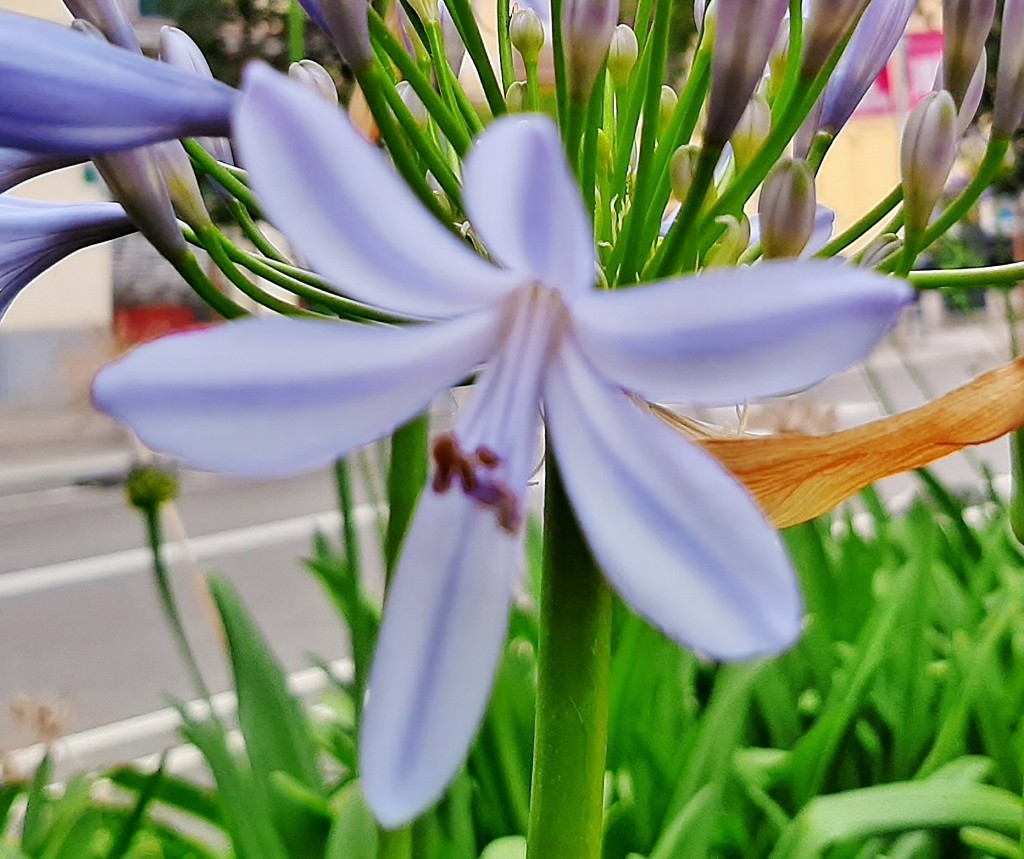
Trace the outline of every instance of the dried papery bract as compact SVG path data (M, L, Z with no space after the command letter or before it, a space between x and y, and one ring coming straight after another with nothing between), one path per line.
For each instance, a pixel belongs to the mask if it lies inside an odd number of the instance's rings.
M996 9L996 0L943 0L943 30L945 41L943 55L944 87L950 92L957 107L962 106L992 26ZM1015 37L1018 42L1021 36L1019 31Z
M715 36L710 97L708 101L705 142L714 147L725 147L763 74L784 14L788 5L787 0L717 0L715 18Z
M1024 117L1024 0L1005 0L1003 12L992 130L994 137L1010 138L1019 128Z

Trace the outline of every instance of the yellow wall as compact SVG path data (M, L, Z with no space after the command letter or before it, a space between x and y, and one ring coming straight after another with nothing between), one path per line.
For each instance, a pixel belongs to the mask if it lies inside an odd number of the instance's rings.
M110 322L112 301L111 253L108 245L82 251L65 260L42 275L17 298L4 320L1 331L81 328L105 326ZM93 202L107 199L102 186L85 180L85 167L76 167L38 178L20 186L13 193L23 196L59 202ZM0 9L24 13L59 21L67 21L71 18L59 0L0 0Z

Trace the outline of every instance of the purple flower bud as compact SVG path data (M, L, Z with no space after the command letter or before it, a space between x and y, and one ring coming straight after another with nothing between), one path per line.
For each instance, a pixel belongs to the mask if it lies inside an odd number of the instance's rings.
M901 180L903 185L905 220L908 232L919 233L926 228L935 207L941 197L956 155L958 138L957 129L957 111L951 95L946 90L928 93L908 116L901 143Z
M133 148L146 143L194 135L223 135L229 132L231 112L239 93L216 81L206 80L47 22L0 11L0 125L0 146L72 156L88 156L98 153Z
M369 33L367 0L299 0L300 4L315 23L330 36L345 63L354 69L362 69L372 64L373 56Z
M171 66L206 79L213 79L213 74L208 62L196 43L183 31L174 27L166 26L161 29L159 43L160 59ZM227 138L219 137L214 138L202 137L197 140L215 159L227 164L235 164L230 144Z
M87 21L96 27L110 43L137 53L141 53L141 48L136 34L122 0L64 0L64 4L75 18Z
M43 174L82 162L85 158L68 158L9 148L0 148L0 194L29 179Z
M0 244L0 319L4 315L21 290L37 276L63 258L80 249L128 234L134 230L122 207L112 203L69 205L46 203L2 196L0 200L0 232L6 240Z
M873 83L885 67L905 31L911 15L916 7L916 0L872 0L863 14L853 35L837 66L824 95L820 128L834 135L842 129Z
M328 24L321 8L320 0L298 0L299 4L306 12L310 18L319 28L325 32L329 32Z
M619 0L565 0L562 11L562 23L568 72L570 97L576 101L584 101L589 97L599 73L605 62L619 14Z
M288 75L303 84L334 105L338 106L339 100L336 84L330 74L324 67L312 60L305 59L299 62L290 64Z
M943 63L945 87L953 97L955 104L958 108L963 103L993 23L997 0L943 0L943 28L945 40L943 55ZM1014 35L1014 40L1019 41L1022 35L1019 29Z
M995 137L1010 137L1017 131L1024 117L1024 0L1005 0L1002 19L1002 24L992 132Z
M804 38L800 74L804 80L813 79L824 66L835 49L848 32L865 6L867 0L829 0L829 2L816 2L811 5L809 16L804 29Z
M728 140L763 74L784 14L788 6L787 0L718 0L710 98L708 106L705 139L712 146L723 147Z
M958 135L962 138L973 121L978 110L984 90L987 74L987 51L983 50L977 67L971 81L963 102L959 107L957 122ZM941 65L937 68L933 90L937 91L945 89L943 69Z
M815 230L816 198L813 173L805 162L790 159L786 159L776 164L768 174L762 188L758 205L761 244L765 258L797 258L807 245Z

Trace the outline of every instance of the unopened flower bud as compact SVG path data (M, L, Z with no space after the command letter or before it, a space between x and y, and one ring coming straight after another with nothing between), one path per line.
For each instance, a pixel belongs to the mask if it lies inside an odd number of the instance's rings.
M959 109L965 98L993 23L996 7L996 0L943 0L943 21L944 43L943 57L944 85L953 98L955 104ZM1023 34L1019 31L1013 34L1014 41L1020 42Z
M869 243L862 252L858 261L859 265L865 268L875 268L894 255L902 251L903 243L895 233L885 233L878 236Z
M412 86L408 81L400 81L396 87L397 92L415 120L422 129L427 127L429 120L429 112Z
M619 0L565 0L562 9L562 28L568 72L569 95L573 101L582 102L589 98L597 77L605 62L619 14Z
M758 209L762 250L765 258L794 258L799 256L810 240L815 228L816 198L813 173L804 161L785 159L776 164L766 177L759 199Z
M526 111L527 99L527 86L525 82L521 81L514 81L509 85L505 99L508 110L513 113L520 113Z
M125 496L130 505L141 510L154 510L178 497L179 483L176 475L166 469L153 465L135 466L127 475L124 485Z
M693 184L700 154L700 147L693 145L687 145L677 148L670 160L669 173L670 185L674 197L681 202L685 201ZM702 205L702 212L705 212L713 206L717 198L716 191L713 184L708 190Z
M361 70L369 67L373 61L373 53L369 35L368 10L368 0L299 0L315 20L322 20L326 25L327 31L338 50L344 62L353 69ZM316 15L311 11L316 8Z
M749 220L743 214L738 218L730 214L717 218L715 222L725 227L725 232L711 249L704 259L704 268L727 267L734 267L750 244L751 234L751 228Z
M440 16L443 42L445 50L446 60L457 78L458 77L466 52L466 48L451 13L445 3L440 4Z
M914 109L908 118L901 141L901 179L903 187L905 220L908 232L920 233L927 225L935 206L941 197L956 155L957 145L957 111L952 96L946 90L928 93Z
M532 8L519 8L512 14L509 25L509 35L510 41L523 58L525 63L531 64L536 62L543 47L545 39L543 23L537 13Z
M834 136L843 128L871 86L888 63L907 26L909 20L917 5L917 0L871 0L835 69L822 99L821 128Z
M1000 47L994 103L992 133L995 137L1008 138L1016 132L1024 118L1024 0L1005 0L1003 11Z
M765 97L758 93L753 96L739 120L731 138L732 147L737 169L742 170L749 164L768 136L771 130L771 109Z
M615 86L621 88L626 86L639 55L638 41L634 30L627 24L618 24L613 33L607 60L607 69Z
M671 119L678 103L678 96L673 88L667 85L663 85L660 94L659 117L659 129L662 130L667 126Z
M135 31L122 0L65 0L64 4L75 18L84 20L95 26L110 43L137 53L141 53L141 48Z
M833 52L854 25L855 21L867 4L867 0L827 0L813 3L804 30L800 72L801 78L806 81L813 79L824 66Z
M718 0L711 86L705 133L705 143L714 147L723 147L729 139L750 98L761 79L788 4L787 0Z
M339 102L336 84L330 74L324 67L312 60L306 59L289 65L288 75L315 92L333 105L337 106Z
M429 26L435 24L439 24L441 20L440 5L439 0L409 0L409 5L415 12L424 26Z
M788 20L784 20L780 26L778 35L768 61L768 95L773 100L780 94L788 66L790 49Z

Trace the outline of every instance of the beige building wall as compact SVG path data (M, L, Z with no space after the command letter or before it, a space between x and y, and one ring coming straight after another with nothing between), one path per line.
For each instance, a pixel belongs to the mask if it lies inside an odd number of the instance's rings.
M14 332L106 327L110 322L112 302L111 252L108 245L82 251L63 261L42 275L17 298L0 327L0 336ZM101 183L87 181L86 167L76 167L35 179L20 186L12 193L31 198L67 203L94 202L108 199ZM43 17L58 21L69 21L70 17L60 0L0 0L0 9Z

